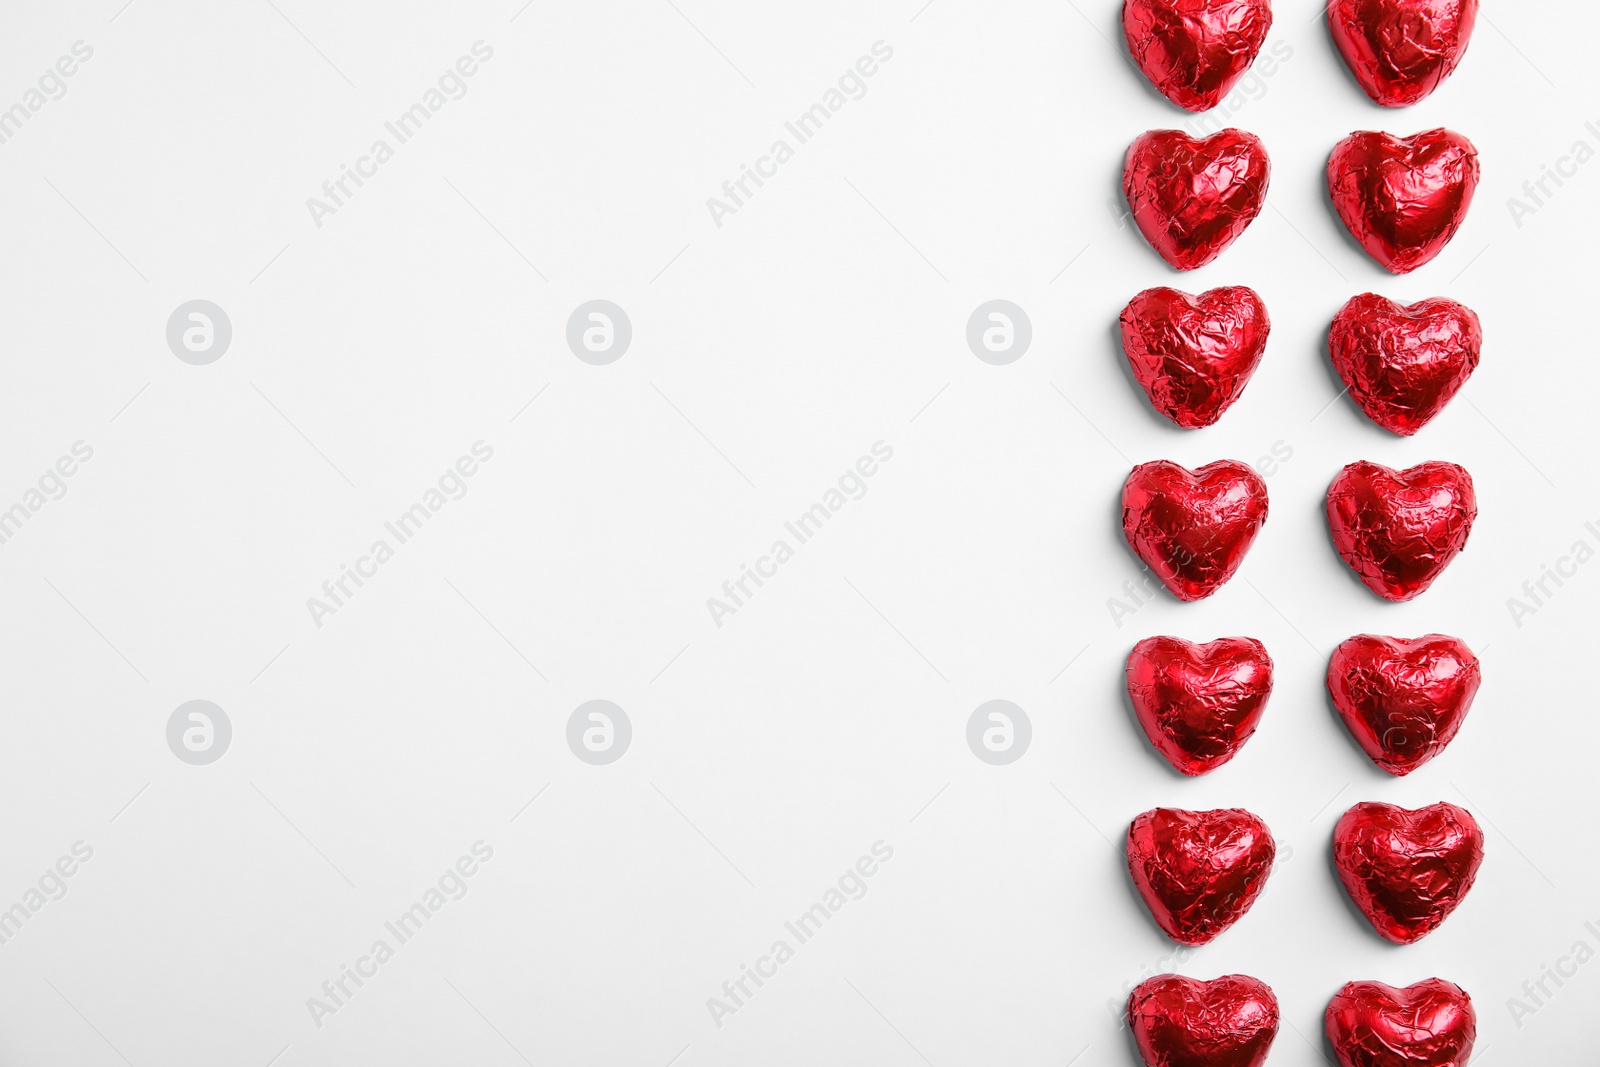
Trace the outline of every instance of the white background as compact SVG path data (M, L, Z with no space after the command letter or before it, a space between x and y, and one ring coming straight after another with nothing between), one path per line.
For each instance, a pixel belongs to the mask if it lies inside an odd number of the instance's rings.
M0 352L0 507L10 507L79 439L95 455L0 551L5 742L0 748L0 908L11 906L78 840L94 855L0 950L0 1063L110 1065L432 1063L1128 1065L1136 1058L1111 1005L1154 969L1258 975L1283 1002L1277 1067L1322 1064L1321 1010L1345 980L1451 978L1475 996L1484 1064L1577 1063L1590 1056L1600 963L1589 963L1518 1027L1506 1002L1599 925L1592 650L1600 565L1590 564L1517 627L1506 604L1599 521L1591 416L1600 378L1590 324L1600 164L1589 164L1518 227L1506 202L1600 120L1590 5L1492 5L1458 74L1416 108L1386 112L1358 92L1312 4L1280 4L1269 42L1293 53L1239 97L1231 121L1263 137L1275 168L1267 211L1219 261L1187 277L1171 272L1111 210L1129 140L1191 119L1151 91L1123 55L1115 0L874 2L310 3L300 0L8 3L0 20L0 107L11 105L79 39L94 57L0 149L5 214ZM1118 488L1133 462L1261 458L1278 442L1294 454L1269 477L1272 516L1237 579L1203 604L1159 598L1116 626L1106 604L1139 570L1116 526ZM1326 153L1354 128L1410 134L1442 124L1480 148L1484 179L1465 227L1439 259L1404 279L1381 272L1342 232L1324 196ZM1382 943L1344 900L1327 860L1333 823L1357 800L1462 803L1485 824L1488 856L1475 890L1440 931L1410 948ZM1154 285L1257 287L1274 319L1267 357L1241 401L1214 428L1184 434L1155 416L1124 370L1112 328L1131 294ZM1117 845L1131 816L1154 806L1249 806L1271 825L1285 858L1245 920L1180 964L1131 892ZM1330 650L1352 633L1461 635L1483 656L1486 683L1458 741L1406 780L1376 771L1330 712L1321 679ZM1488 334L1482 365L1454 404L1413 440L1388 436L1343 399L1325 356L1325 327L1345 299L1367 289L1407 301L1441 294L1476 308ZM1467 550L1423 598L1391 606L1361 588L1330 550L1320 504L1332 474L1356 458L1403 466L1438 457L1474 475L1482 511ZM1236 761L1203 780L1182 780L1154 755L1125 710L1120 666L1138 638L1256 635L1277 660L1278 686L1261 729ZM705 603L880 439L895 456L744 608L715 627ZM495 458L337 614L314 626L305 604L480 439ZM479 839L494 859L336 1014L314 1024L307 1002ZM715 226L705 203L881 39L894 58L737 213ZM494 58L341 209L316 227L305 204L480 39ZM714 1025L706 1004L879 839L894 858L735 1015ZM963 739L970 711L996 697L1028 709L1033 747L1010 767L980 763ZM593 297L625 307L635 336L621 361L596 368L566 349L566 318ZM964 342L967 316L994 297L1027 309L1035 339L1012 366L982 364ZM619 763L590 767L564 741L571 710L598 697L626 708L635 738ZM219 763L187 766L164 740L172 709L198 697L226 708L235 736ZM235 338L212 366L179 362L163 336L172 309L200 297L227 310Z

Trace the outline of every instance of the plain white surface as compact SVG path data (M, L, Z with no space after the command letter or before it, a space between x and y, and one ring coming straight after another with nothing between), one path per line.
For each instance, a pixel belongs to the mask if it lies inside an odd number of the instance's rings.
M1591 663L1600 563L1587 563L1519 628L1506 600L1594 531L1592 269L1600 164L1587 163L1519 226L1506 201L1582 141L1600 148L1591 6L1490 6L1458 74L1412 110L1379 110L1345 73L1314 6L1280 4L1268 48L1288 51L1230 118L1264 138L1275 168L1267 211L1219 261L1187 277L1168 270L1114 212L1123 148L1140 131L1191 121L1148 89L1117 46L1117 2L550 3L93 2L8 6L0 20L0 105L9 106L80 39L94 55L0 150L6 211L0 397L0 505L9 506L80 439L95 454L0 550L6 741L0 752L0 908L17 901L79 840L94 854L0 951L0 1064L433 1063L1127 1065L1135 1058L1111 1006L1154 969L1261 976L1284 1005L1277 1067L1322 1064L1321 1009L1344 980L1450 977L1476 997L1484 1063L1578 1063L1588 1058L1600 963L1586 963L1519 1025L1506 1002L1582 942L1600 949ZM1262 457L1293 449L1269 478L1272 516L1237 580L1196 606L1160 597L1116 626L1106 604L1138 571L1115 524L1118 488L1132 462ZM1382 273L1341 232L1322 188L1326 152L1354 128L1410 132L1458 128L1482 150L1484 180L1466 226L1438 261L1403 279ZM1330 871L1327 839L1341 811L1360 799L1463 803L1485 823L1489 853L1476 889L1441 931L1406 949L1382 943L1346 903ZM1268 356L1241 400L1215 428L1184 434L1159 421L1123 370L1112 327L1129 295L1153 284L1256 286L1274 318ZM1270 822L1285 856L1252 913L1180 964L1131 893L1116 845L1130 817L1155 806L1248 806ZM1444 457L1472 471L1483 510L1467 551L1419 601L1391 606L1360 588L1329 548L1319 504L1337 468L1361 457L1395 466ZM1486 686L1447 754L1402 781L1373 769L1327 707L1325 656L1353 632L1459 634L1483 655ZM1414 440L1391 438L1342 399L1324 352L1325 326L1347 297L1369 289L1407 301L1444 294L1479 310L1488 338L1482 366L1457 400ZM1260 733L1212 777L1183 781L1152 754L1125 710L1120 664L1139 637L1259 636L1277 661L1279 683ZM336 615L313 626L305 602L481 439L494 459ZM881 439L894 458L734 616L714 627L704 604ZM315 1025L306 1003L480 840L494 857L334 1015ZM481 39L494 57L320 229L305 205ZM705 204L881 40L894 57L720 229ZM720 1029L706 1005L879 840L894 857ZM580 763L564 741L571 710L591 698L616 701L634 725L631 750L604 768ZM982 764L963 739L971 710L998 697L1028 710L1033 747L1012 766ZM980 363L963 339L972 309L998 297L1027 309L1033 346L1009 367ZM634 341L619 362L591 367L566 350L567 316L595 297L627 309ZM163 338L173 308L198 297L227 310L233 345L209 367L179 362ZM164 739L174 707L214 700L232 719L232 748L210 767L180 763Z

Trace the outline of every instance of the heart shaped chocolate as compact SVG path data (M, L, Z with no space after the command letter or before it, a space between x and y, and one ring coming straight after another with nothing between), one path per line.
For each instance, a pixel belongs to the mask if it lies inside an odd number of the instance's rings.
M1353 902L1383 938L1399 944L1412 944L1437 928L1457 908L1473 884L1483 858L1483 832L1465 809L1444 802L1412 811L1385 803L1369 802L1355 805L1341 818L1334 831L1334 858L1340 879Z
M1215 107L1255 61L1272 22L1269 0L1125 0L1121 19L1130 56L1156 89L1177 105L1195 113Z
M1332 0L1327 7L1329 26L1337 48L1363 90L1377 103L1394 108L1414 104L1432 93L1458 66L1467 50L1477 14L1478 0Z
M1325 1014L1325 1031L1341 1067L1466 1067L1476 1038L1476 1018L1470 997L1455 984L1434 977L1401 989L1376 982L1349 982L1331 999Z
M1123 187L1136 226L1157 253L1172 267L1189 271L1212 261L1248 227L1264 206L1271 166L1261 141L1253 135L1230 127L1200 141L1176 130L1149 131L1132 142L1125 156Z
M1437 756L1457 735L1481 683L1480 665L1476 656L1457 638L1433 634L1413 640L1367 635L1354 636L1343 642L1332 655L1327 672L1327 688L1345 726L1375 764L1392 775L1403 776Z
M1145 1067L1262 1067L1279 1028L1279 1005L1268 985L1249 976L1230 975L1207 982L1168 974L1151 978L1134 989L1128 1000L1127 1019Z
M1235 637L1198 645L1175 637L1153 637L1141 641L1131 650L1126 667L1127 689L1138 720L1154 747L1176 769L1188 776L1200 776L1231 760L1255 731L1263 715L1273 685L1273 664L1263 645L1254 639Z
M1339 554L1369 588L1390 601L1407 601L1423 593L1465 546L1478 510L1472 479L1464 469L1452 463L1432 461L1401 471L1364 461L1347 465L1329 486L1326 509L1332 540Z
M1248 465L1234 461L1217 461L1192 472L1168 460L1137 465L1126 480L1122 496L1123 533L1134 551L1173 594L1186 602L1210 596L1236 572L1268 515L1267 485Z
M1334 366L1355 401L1372 421L1398 435L1411 436L1440 412L1466 382L1478 364L1483 336L1477 314L1449 299L1431 298L1406 307L1371 292L1350 299L1333 319L1329 335L1330 354Z
M1120 315L1123 348L1131 370L1157 411L1182 428L1193 429L1211 425L1239 398L1263 356L1271 326L1266 307L1254 290L1241 286L1213 289L1196 297L1167 287L1148 289L1134 296Z
M1173 940L1190 946L1208 943L1244 915L1262 891L1276 855L1275 842L1265 823L1247 810L1229 809L1197 812L1158 808L1134 818L1127 836L1127 858L1134 885L1160 928Z
M1355 132L1337 145L1328 160L1327 181L1333 204L1350 233L1376 261L1394 274L1407 274L1437 257L1463 224L1481 174L1476 149L1464 136L1445 129L1434 129L1403 139L1381 132Z

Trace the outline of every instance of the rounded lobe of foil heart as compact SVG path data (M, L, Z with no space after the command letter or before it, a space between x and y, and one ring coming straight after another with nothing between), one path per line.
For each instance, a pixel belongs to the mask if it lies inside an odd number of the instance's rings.
M1326 684L1334 704L1349 732L1375 764L1392 775L1404 776L1441 753L1459 732L1481 683L1480 661L1463 642L1454 637L1432 634L1412 640L1371 635L1354 636L1343 642L1330 657Z
M1341 818L1334 831L1334 861L1346 892L1382 938L1398 944L1412 944L1437 928L1457 907L1473 885L1483 858L1483 834L1468 811L1445 802L1412 811L1389 804L1371 802L1355 805Z
M1338 553L1372 591L1391 601L1409 601L1426 590L1465 546L1478 510L1472 479L1464 469L1450 462L1432 461L1401 471L1364 461L1348 465L1336 476L1327 493L1326 510L1332 539Z
M1374 259L1393 274L1407 274L1435 258L1452 239L1463 222L1480 177L1477 149L1464 136L1445 129L1432 129L1402 140L1384 132L1354 132L1334 148L1327 165L1327 181L1333 204L1350 233Z
M1266 483L1248 465L1235 461L1217 461L1192 472L1170 461L1155 461L1136 466L1125 482L1122 497L1122 514L1125 537L1134 551L1171 592L1181 600L1194 601L1211 595L1235 574L1268 515Z
M1211 425L1238 399L1262 359L1270 330L1270 320L1260 296L1246 286L1213 289L1196 297L1171 288L1152 288L1135 295L1120 315L1122 344L1130 369L1157 411L1179 426L1188 430Z
M1430 298L1406 307L1371 292L1351 298L1337 314L1330 327L1329 346L1332 363L1357 404L1372 421L1395 434L1410 437L1436 416L1456 394L1478 366L1483 339L1479 316L1461 304L1444 298Z
M1255 60L1271 26L1272 17L1269 0L1126 0L1121 18L1130 55L1155 88L1176 105L1196 113L1214 108L1241 78Z
M1192 270L1212 261L1247 228L1263 208L1271 168L1262 142L1253 135L1230 127L1199 141L1178 130L1149 131L1135 140L1126 152L1123 187L1134 222L1149 244L1168 264L1180 270Z
M1262 891L1275 858L1275 842L1264 821L1247 811L1235 808L1200 812L1158 808L1134 818L1127 836L1127 856L1132 881L1158 926L1174 941L1194 947L1209 942L1245 914Z
M1331 34L1344 60L1367 95L1382 106L1395 107L1413 105L1433 92L1458 67L1468 46L1477 15L1478 0L1333 0L1327 10Z
M1342 987L1331 1000L1325 1012L1325 1031L1341 1067L1466 1067L1476 1039L1476 1015L1470 998L1460 987L1435 977L1401 989L1376 982L1351 982Z
M1132 990L1127 1007L1128 1024L1145 1067L1262 1067L1278 1031L1279 1007L1274 993L1265 983L1244 975L1229 975L1207 982L1169 974L1151 978Z
M1175 637L1153 637L1138 642L1130 653L1126 667L1127 688L1138 721L1154 747L1175 769L1188 776L1204 775L1232 759L1255 732L1264 713L1273 683L1273 664L1263 644L1251 638L1235 637L1198 645Z

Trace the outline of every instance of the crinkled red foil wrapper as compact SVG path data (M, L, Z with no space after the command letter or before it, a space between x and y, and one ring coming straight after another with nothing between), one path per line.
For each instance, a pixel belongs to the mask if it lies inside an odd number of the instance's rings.
M1472 478L1463 468L1448 462L1432 461L1401 471L1364 461L1347 465L1330 485L1325 506L1332 538L1338 553L1369 588L1390 601L1407 601L1422 594L1465 547L1478 509Z
M1460 987L1435 977L1402 989L1375 982L1351 982L1340 989L1331 1000L1325 1012L1325 1030L1341 1067L1466 1067L1476 1039L1476 1016L1470 997Z
M1265 1062L1279 1027L1279 1006L1272 989L1256 978L1233 974L1207 982L1168 974L1148 979L1131 993L1127 1008L1129 1025L1145 1067L1261 1067Z
M1124 536L1139 557L1175 596L1188 602L1210 596L1235 574L1269 514L1266 484L1251 467L1236 461L1218 461L1192 471L1166 460L1144 463L1133 469L1125 483L1122 496Z
M1276 854L1275 841L1262 819L1243 809L1223 809L1200 812L1158 808L1136 817L1130 826L1127 839L1127 856L1132 880L1159 927L1173 940L1193 947L1213 940L1247 912L1264 887Z
M1456 909L1472 887L1484 855L1482 830L1468 811L1444 802L1411 811L1391 804L1368 802L1349 808L1334 831L1334 863L1347 893L1383 938L1398 944L1412 944L1433 931Z
M1135 224L1150 245L1168 264L1180 270L1193 270L1212 261L1247 228L1264 207L1271 165L1262 142L1252 134L1231 127L1199 141L1178 130L1150 130L1136 139L1126 152L1123 187Z
M1330 30L1337 47L1363 90L1377 103L1391 107L1410 106L1432 93L1457 67L1464 55L1476 21L1479 0L1334 0L1327 7Z
M1122 17L1124 33L1131 57L1157 90L1178 106L1195 113L1215 107L1240 79L1255 60L1271 26L1272 16L1268 0L1125 0Z
M1384 268L1395 274L1407 274L1437 257L1463 224L1480 177L1479 155L1469 139L1442 127L1401 139L1387 133L1364 131L1353 133L1335 147L1328 160L1327 179L1332 202L1351 235Z
M1429 298L1406 307L1377 294L1367 293L1351 298L1336 315L1329 329L1329 345L1332 362L1356 403L1372 421L1398 435L1411 436L1433 419L1460 390L1479 363L1483 337L1479 316L1465 306L1446 298Z
M1208 290L1197 297L1165 286L1144 290L1127 303L1120 317L1122 344L1130 368L1156 410L1184 430L1212 426L1239 397L1263 358L1271 326L1265 305L1256 291L1241 285Z
M1273 664L1263 644L1251 638L1235 637L1198 645L1172 636L1145 638L1131 650L1126 666L1126 684L1138 721L1160 754L1185 776L1204 775L1231 760L1255 732L1264 714L1273 683Z
M1460 730L1482 681L1480 661L1460 638L1431 634L1414 640L1364 634L1347 639L1332 654L1327 673L1327 688L1344 724L1369 758L1382 769L1395 776L1405 776L1443 752Z

